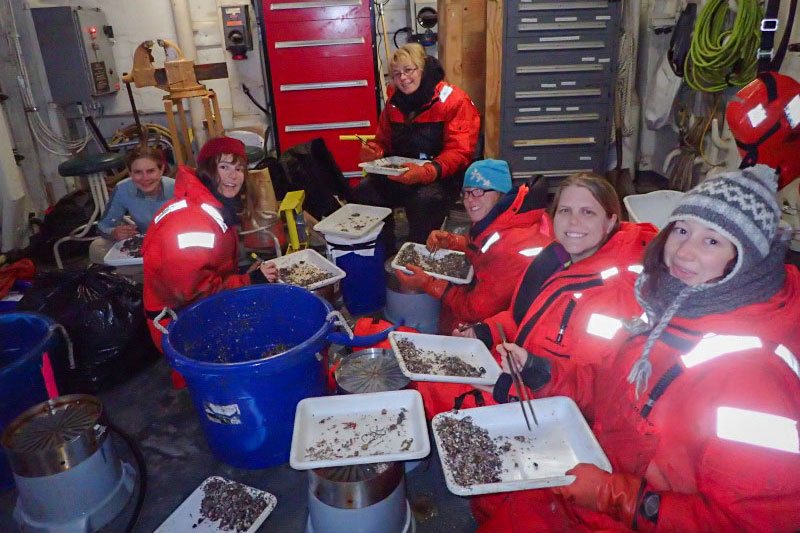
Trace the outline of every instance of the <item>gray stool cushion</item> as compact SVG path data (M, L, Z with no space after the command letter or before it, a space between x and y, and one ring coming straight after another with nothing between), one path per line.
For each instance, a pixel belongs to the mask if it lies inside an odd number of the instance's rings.
M123 154L108 152L96 154L76 156L62 163L58 167L58 171L61 176L82 176L102 172L107 170L120 169L125 166L125 160Z
M245 146L246 150L247 160L248 164L252 164L260 161L264 158L265 154L263 149L259 147L253 146Z

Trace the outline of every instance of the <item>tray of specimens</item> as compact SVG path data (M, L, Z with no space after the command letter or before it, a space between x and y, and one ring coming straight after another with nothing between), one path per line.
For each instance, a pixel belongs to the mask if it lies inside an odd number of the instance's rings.
M360 163L359 166L369 173L388 175L395 176L400 175L406 172L408 167L401 166L405 163L413 163L421 166L429 161L417 159L398 156L390 156L377 159L373 161Z
M272 260L279 269L279 282L298 286L311 291L334 283L345 277L345 272L312 249L305 249Z
M303 470L339 466L420 459L430 454L430 446L421 395L415 390L396 391L309 398L302 400L297 404L290 455L290 464L294 469Z
M501 368L480 339L392 331L389 335L389 340L401 371L412 380L493 385L502 372Z
M399 270L407 274L413 273L405 267L409 264L419 266L428 274L436 278L443 279L455 284L467 284L471 282L474 274L473 268L463 252L445 249L440 249L432 253L422 244L407 242L400 249L393 260L391 265L394 269Z
M531 401L539 423L528 430L518 402L445 412L436 415L432 421L433 432L448 489L456 495L465 496L560 486L572 483L576 477L564 473L579 463L591 463L610 473L611 465L574 401L568 397L558 396Z
M217 476L212 476L204 480L201 484L162 524L154 533L181 533L188 532L199 533L240 532L252 533L256 532L277 505L277 498L270 493Z
M346 204L313 226L314 230L324 234L333 235L348 238L359 238L367 235L392 212L390 208L357 204Z
M136 235L130 238L115 242L106 254L104 258L105 265L120 266L139 265L143 264L143 259L141 251L144 235Z

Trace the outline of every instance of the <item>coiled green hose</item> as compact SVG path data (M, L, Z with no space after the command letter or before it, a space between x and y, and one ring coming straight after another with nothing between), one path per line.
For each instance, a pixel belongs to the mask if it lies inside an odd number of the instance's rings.
M699 15L695 24L686 70L685 78L688 85L697 91L712 92L722 91L731 86L743 86L755 79L757 72L757 51L760 45L760 22L763 17L763 13L757 0L737 0L738 9L732 30L726 22L728 11L728 0L708 0Z

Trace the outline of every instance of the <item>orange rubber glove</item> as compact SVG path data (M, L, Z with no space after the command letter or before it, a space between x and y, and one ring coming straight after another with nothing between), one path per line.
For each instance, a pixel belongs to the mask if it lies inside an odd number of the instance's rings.
M361 162L369 162L378 159L382 158L384 155L384 149L377 143L373 141L367 141L367 143L362 145L360 149L359 155Z
M449 283L445 280L435 278L424 272L423 269L417 266L409 264L405 267L414 273L410 275L406 274L401 271L395 271L398 279L403 287L416 289L424 292L437 299L441 299L445 292Z
M592 464L581 463L565 473L575 475L576 479L572 484L553 488L553 492L560 495L569 502L610 516L629 528L633 526L633 521L639 505L639 501L644 494L642 478L628 474L620 473L611 474Z
M409 170L397 176L386 176L390 179L407 185L422 184L427 184L433 182L437 176L437 171L434 165L427 163L422 165L418 165L413 163L405 163L401 166L407 167Z
M468 240L466 236L451 233L439 230L433 230L430 234L426 242L426 246L429 251L435 251L439 249L446 249L464 252L467 246Z

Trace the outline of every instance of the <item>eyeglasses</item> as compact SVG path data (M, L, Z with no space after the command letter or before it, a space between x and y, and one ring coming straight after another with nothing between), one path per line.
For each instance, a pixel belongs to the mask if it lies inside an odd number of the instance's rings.
M474 198L479 198L485 195L487 190L476 188L474 189L466 189L462 190L461 195L463 199L470 196Z
M401 71L392 72L391 77L396 80L401 78L404 74L407 78L419 69L416 67L408 67L410 68L405 68Z

